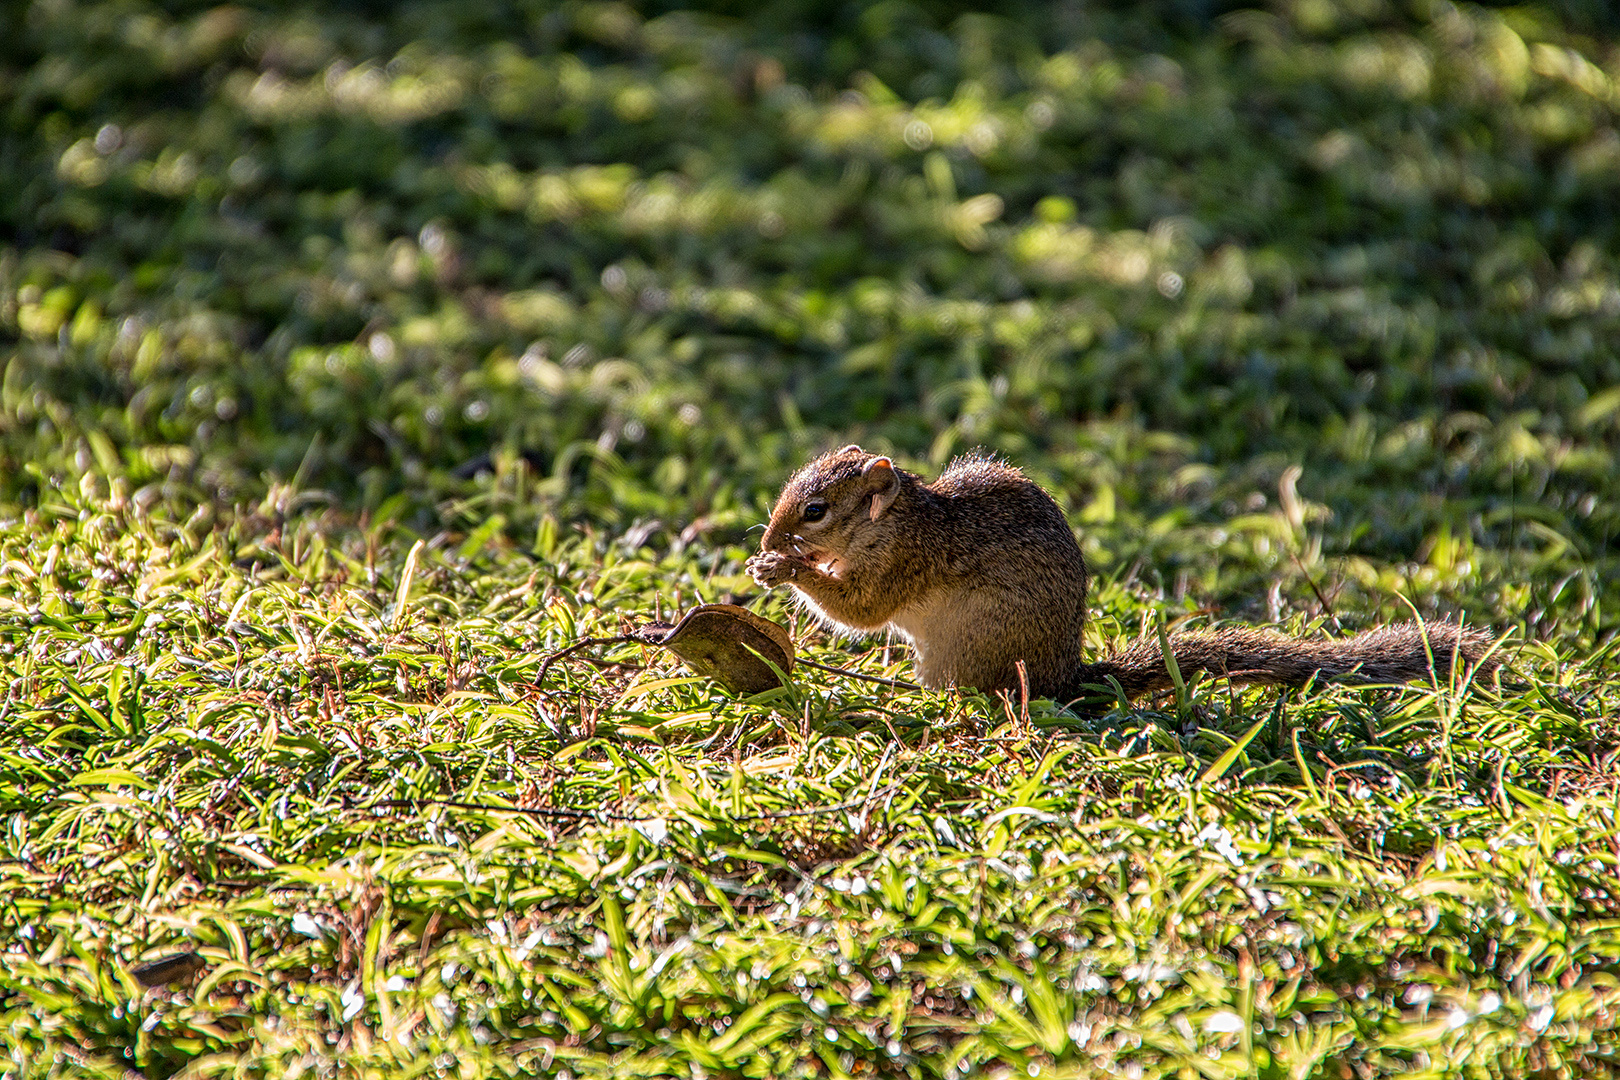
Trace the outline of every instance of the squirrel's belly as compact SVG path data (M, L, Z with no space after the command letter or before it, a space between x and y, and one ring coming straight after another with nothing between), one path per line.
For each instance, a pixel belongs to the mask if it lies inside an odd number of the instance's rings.
M1045 694L1057 667L1065 674L1078 660L1078 650L1072 658L1056 656L1050 613L1023 611L1008 606L1004 594L965 589L937 592L897 613L890 624L910 638L916 652L918 680L926 687L960 686L974 687L987 692L1018 687L1017 661L1023 660L1032 691Z
M961 602L963 598L940 593L936 593L897 612L888 625L910 642L915 652L919 682L930 688L963 684L962 661L975 652L975 618Z
M929 609L934 605L915 605L895 613L888 625L912 643L920 656L926 651L930 636L929 631L937 626L937 619L930 617L931 613Z

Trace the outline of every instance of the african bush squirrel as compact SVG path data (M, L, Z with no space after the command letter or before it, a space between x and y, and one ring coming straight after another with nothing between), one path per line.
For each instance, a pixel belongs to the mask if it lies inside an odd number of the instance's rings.
M761 587L789 584L811 611L836 630L859 634L893 628L912 643L922 685L974 687L987 692L1018 688L1016 661L1025 661L1030 693L1064 702L1097 695L1086 688L1116 680L1129 698L1174 686L1157 640L1144 640L1094 663L1081 662L1089 574L1074 534L1053 498L1016 468L981 452L957 458L932 484L895 466L890 459L851 445L819 456L790 478L779 495L759 551L746 566ZM1398 624L1343 639L1303 640L1249 627L1177 634L1169 638L1179 672L1187 679L1200 670L1238 682L1296 686L1316 677L1345 683L1384 684L1448 675L1455 655L1464 666L1490 675L1497 667L1488 634L1447 622Z

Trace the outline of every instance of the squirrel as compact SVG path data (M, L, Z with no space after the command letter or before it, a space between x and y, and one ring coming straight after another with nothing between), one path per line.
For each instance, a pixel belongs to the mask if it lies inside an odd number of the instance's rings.
M789 584L805 607L836 631L859 635L887 629L899 632L914 648L919 679L924 687L967 686L991 693L1021 688L1016 663L1024 661L1029 695L1069 703L1117 686L1130 699L1174 686L1158 640L1143 640L1090 664L1081 661L1089 573L1074 533L1051 495L1013 466L980 450L957 458L931 483L894 465L890 458L850 445L821 455L789 478L776 502L759 550L745 566L760 587ZM1455 662L1489 676L1498 668L1489 634L1447 622L1395 624L1342 639L1308 640L1248 627L1177 633L1168 638L1180 674L1202 671L1240 683L1300 686L1315 678L1350 684L1388 684L1428 678Z

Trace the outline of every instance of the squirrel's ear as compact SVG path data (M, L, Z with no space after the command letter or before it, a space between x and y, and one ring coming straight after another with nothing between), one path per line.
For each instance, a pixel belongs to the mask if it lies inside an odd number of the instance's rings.
M864 465L862 471L866 489L871 495L870 517L872 521L878 520L894 501L900 489L900 479L893 466L892 460L887 457L876 457Z
M852 452L859 453L863 452L861 447L857 444L848 444L836 452L838 455L847 454Z

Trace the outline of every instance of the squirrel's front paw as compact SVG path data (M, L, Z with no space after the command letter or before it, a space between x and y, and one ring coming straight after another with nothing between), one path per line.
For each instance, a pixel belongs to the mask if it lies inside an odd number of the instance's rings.
M769 588L794 580L800 572L808 569L810 565L799 557L773 551L766 551L755 554L746 562L745 568L759 586Z

